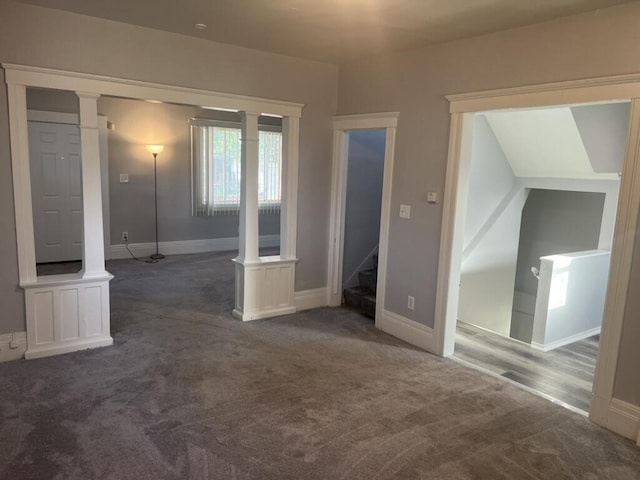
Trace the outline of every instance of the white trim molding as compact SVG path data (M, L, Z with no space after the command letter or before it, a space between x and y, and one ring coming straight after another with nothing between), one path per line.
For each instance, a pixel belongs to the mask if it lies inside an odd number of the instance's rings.
M283 117L286 165L290 169L282 175L286 182L284 191L291 199L285 210L286 215L285 256L295 252L297 204L297 174L299 125L303 104L124 79L83 73L4 63L7 91L19 276L20 285L26 290L25 299L28 345L27 358L66 352L88 347L106 345L112 342L109 332L109 313L108 274L104 269L106 243L102 221L104 198L99 194L106 172L100 165L100 145L97 99L103 95L238 111L255 118L262 113ZM75 92L79 100L79 124L81 136L83 188L83 266L80 279L76 276L62 289L49 283L53 280L37 277L31 193L26 87L53 89ZM293 304L296 258L280 259L282 273L279 286L287 285L287 308L295 309ZM253 305L267 305L271 286L262 289L244 291L258 295ZM264 273L268 276L273 269L273 261L263 259ZM246 273L254 273L256 265L245 264ZM252 246L257 246L257 222ZM240 233L244 243L247 233L241 228ZM88 286L88 280L101 284ZM275 298L275 303L281 304L283 298ZM257 209L249 214L257 218ZM241 207L241 218L247 209ZM74 327L77 319L79 331ZM276 314L277 307L270 312Z
M329 239L327 304L333 306L340 305L342 297L342 278L344 234L348 149L348 131L367 129L386 129L384 168L382 194L378 262L378 279L376 295L376 325L383 312L385 296L392 185L396 131L399 112L386 112L369 114L333 116L334 144L332 166L332 182Z
M4 334L0 335L0 362L3 362L15 360L23 358L27 349L27 336L26 332L13 332L15 333Z
M301 291L296 291L294 295L295 297L295 303L296 311L300 311L327 306L327 287L322 287L320 288L312 289Z
M387 333L408 343L430 352L436 351L436 340L433 329L427 326L387 310L383 310L380 319L376 319L376 327Z
M304 105L299 103L240 95L169 85L76 72L7 63L3 63L6 83L34 87L82 92L96 92L102 95L107 95L146 100L155 100L164 102L215 108L237 111L248 111L288 117L300 117Z
M604 426L618 434L635 441L640 440L640 406L633 405L618 399L613 398L610 403L608 411L607 422Z
M239 241L238 237L227 237L223 238L159 242L158 247L160 252L165 255L174 255L229 251L238 251ZM124 259L131 258L131 254L137 257L145 257L155 253L156 245L153 241L145 243L132 243L128 244L131 253L127 250L127 244L119 244L111 245L111 259ZM259 237L259 246L264 248L269 247L277 247L280 243L280 235L264 235Z
M27 327L27 348L25 358L30 359L72 352L86 349L111 345L113 341L110 330L109 282L114 277L106 272L102 277L83 278L80 274L55 275L39 277L37 281L30 283L20 283L25 290L26 317Z
M590 79L447 96L450 103L451 123L441 236L434 330L440 355L454 354L463 233L468 187L469 161L472 141L474 112L513 108L532 108L556 105L609 102L631 100L631 114L627 150L624 164L613 240L611 264L597 366L594 381L590 417L595 423L611 428L616 422L609 417L620 413L620 408L611 409L624 314L628 289L640 202L640 74Z
M539 351L546 352L562 347L593 336L601 334L601 327L596 328L592 329L576 334L570 336L556 341L544 344L538 342L532 341L531 343L531 347Z

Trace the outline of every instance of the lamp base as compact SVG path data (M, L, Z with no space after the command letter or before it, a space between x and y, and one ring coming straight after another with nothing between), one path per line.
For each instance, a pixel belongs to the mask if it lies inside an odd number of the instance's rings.
M159 254L154 254L150 255L150 258L153 260L157 260L164 259L165 257L165 255L161 254L157 253Z

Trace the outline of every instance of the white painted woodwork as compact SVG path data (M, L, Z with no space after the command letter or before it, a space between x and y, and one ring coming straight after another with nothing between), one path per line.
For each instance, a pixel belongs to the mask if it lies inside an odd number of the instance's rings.
M252 262L258 259L259 255L258 246L258 171L259 148L258 114L247 112L241 112L241 189L239 223L239 252L237 260L241 262L247 261Z
M107 274L101 278L83 279L76 274L41 277L37 282L20 285L25 289L27 322L27 347L25 358L30 359L97 347L111 345L113 341L110 335L109 310L109 282L113 277Z
M37 277L35 253L35 245L31 187L29 154L26 91L25 85L7 83L7 89L10 131L11 155L13 180L14 202L18 256L18 262L20 282L34 282Z
M102 190L100 155L100 142L97 106L98 94L92 93L77 92L79 100L79 112L81 143L82 165L83 211L83 269L81 274L83 278L103 277L106 272L105 268L102 198Z
M640 175L637 170L640 160L640 74L626 75L555 83L447 96L450 102L451 124L440 250L434 329L440 355L451 355L454 351L463 231L460 223L464 221L465 212L469 153L473 128L473 112L515 108L530 108L554 105L566 105L631 99L631 119L617 212L606 301L593 389L594 394L590 410L590 419L600 425L611 428L613 393L635 240L640 202Z
M383 178L378 259L378 269L376 299L376 327L382 329L386 284L389 230L391 206L391 197L396 131L399 113L395 112L378 113L338 116L333 117L334 138L332 166L332 182L330 214L329 237L327 304L333 306L341 305L343 284L342 276L344 241L344 231L348 150L348 131L363 129L386 129L384 168Z
M593 250L540 257L539 276L533 324L532 346L541 350L547 351L596 335L601 331L610 262L610 252Z
M298 121L303 105L298 103L244 96L81 73L3 63L9 108L9 120L20 284L27 292L25 299L29 342L36 341L37 335L55 339L45 347L36 343L29 357L44 354L64 353L85 348L110 344L108 282L111 277L104 268L107 229L103 230L102 222L104 193L101 189L107 170L100 162L100 122L97 115L97 99L99 95L107 95L238 111L258 112L291 118L282 123L289 129L286 156L291 171L286 173L287 190L295 203L297 190ZM31 193L26 96L26 87L57 89L76 92L79 98L82 166L84 236L83 241L83 271L76 275L37 277ZM295 254L296 204L287 208L287 227L288 251ZM287 284L290 305L294 306L294 267L290 266L289 273L278 276L281 285ZM244 245L244 254L250 251L254 261L258 261L257 192L256 187L255 236L248 248ZM68 290L78 289L77 313L73 308L74 293L67 292L62 295L56 287L62 281ZM66 317L73 319L62 330L58 308L62 300ZM79 339L67 340L75 331L73 325L77 317L81 326ZM288 311L285 307L269 308L269 316ZM104 323L100 326L92 320L99 310ZM280 263L293 265L296 259L289 259ZM87 287L92 282L100 286L100 290ZM47 113L36 120L45 120L52 115ZM262 262L275 265L280 261L279 257L276 261ZM254 147L257 168L257 141ZM253 224L251 217L244 222ZM271 281L272 273L266 278Z
M236 260L236 292L235 307L232 314L236 317L244 321L266 318L296 312L294 291L295 267L296 259L285 260L277 256L272 257L261 257L257 260L252 262L247 261L241 262Z
M79 260L82 258L82 190L80 137L78 125L36 122L29 121L29 146L36 257L37 263Z
M172 85L165 85L128 79L39 67L6 63L1 64L5 70L5 80L7 84L81 92L94 92L105 95L135 99L148 100L234 111L247 111L264 113L285 117L300 117L303 104L292 102L203 90Z

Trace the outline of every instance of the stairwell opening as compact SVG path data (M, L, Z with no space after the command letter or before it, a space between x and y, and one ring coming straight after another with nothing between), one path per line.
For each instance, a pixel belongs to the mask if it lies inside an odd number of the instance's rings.
M344 243L342 259L342 271L343 301L346 306L354 309L367 317L375 318L378 271L378 254L380 231L386 137L386 129L368 129L347 131L347 154L344 223Z

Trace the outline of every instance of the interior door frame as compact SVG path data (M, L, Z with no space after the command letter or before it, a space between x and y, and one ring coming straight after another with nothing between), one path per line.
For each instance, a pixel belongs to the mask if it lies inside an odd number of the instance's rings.
M110 221L109 173L108 144L108 118L99 114L98 119L99 123L100 145L100 162L102 194L103 224L104 246L105 260L111 260ZM35 110L27 110L27 118L28 122L35 122L65 124L69 124L79 126L79 115L72 113L66 113L49 111Z
M344 245L345 215L348 151L348 132L352 130L382 129L386 131L381 211L378 262L378 280L376 292L376 308L375 319L377 328L381 321L385 297L389 231L395 140L399 112L388 112L383 113L337 116L332 117L334 133L333 139L332 181L329 238L327 303L331 306L340 306L342 297L342 276Z
M593 389L590 417L593 422L636 440L639 418L635 418L637 412L623 411L619 404L629 405L613 398L615 377L623 324L640 203L640 75L627 75L506 89L448 96L451 118L441 237L434 327L438 354L449 357L454 352L462 251L474 114L478 112L505 109L572 105L576 104L631 100L629 131L617 212L607 296Z

